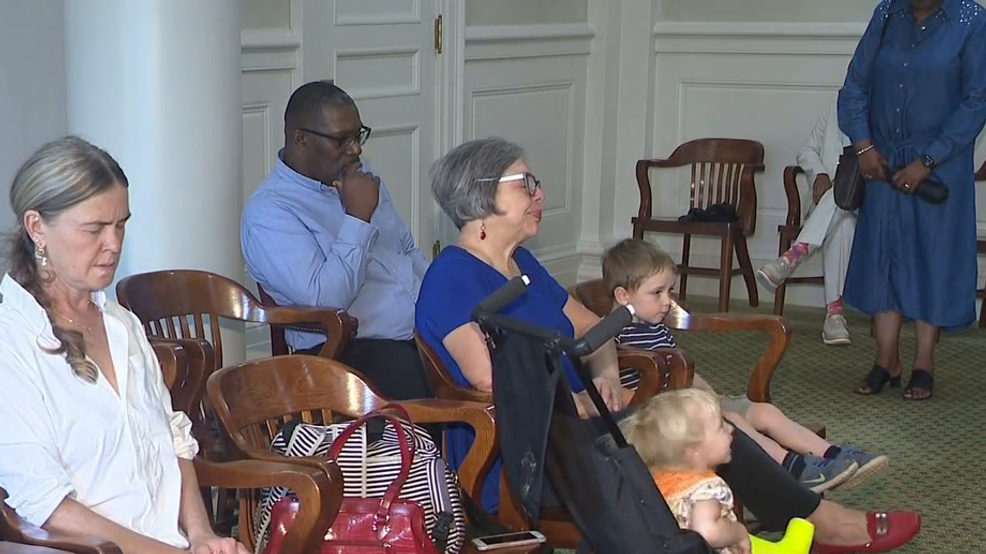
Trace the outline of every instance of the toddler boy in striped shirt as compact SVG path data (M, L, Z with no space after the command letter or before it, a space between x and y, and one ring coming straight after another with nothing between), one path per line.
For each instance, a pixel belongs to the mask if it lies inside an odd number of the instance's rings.
M889 465L887 456L868 454L846 443L835 446L789 418L773 404L750 401L746 396L725 396L719 395L723 416L736 427L747 434L806 487L818 493L837 487L850 488L886 470ZM620 347L648 350L677 347L672 332L663 322L674 303L672 295L677 277L677 264L668 254L649 242L638 239L625 239L605 252L603 259L603 279L616 305L633 305L635 312L634 320L623 329L616 339ZM621 385L634 389L640 380L635 369L621 370ZM716 394L713 388L696 372L692 386Z

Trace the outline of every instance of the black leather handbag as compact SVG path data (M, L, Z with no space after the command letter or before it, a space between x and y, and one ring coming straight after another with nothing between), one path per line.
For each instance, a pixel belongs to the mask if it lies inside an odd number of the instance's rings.
M866 181L859 170L858 161L854 146L850 145L844 148L843 153L840 157L833 183L833 191L834 199L838 207L844 210L851 211L857 210L861 206L864 196Z

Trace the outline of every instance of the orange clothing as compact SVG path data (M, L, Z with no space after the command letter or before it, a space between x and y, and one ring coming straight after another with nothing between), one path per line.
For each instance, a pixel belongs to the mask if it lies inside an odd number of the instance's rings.
M690 522L692 507L698 502L706 500L716 500L720 505L722 509L720 517L732 521L738 521L733 511L733 495L731 490L725 482L712 471L701 472L652 470L652 476L681 528L691 528ZM717 550L721 554L735 554L735 550L729 547Z

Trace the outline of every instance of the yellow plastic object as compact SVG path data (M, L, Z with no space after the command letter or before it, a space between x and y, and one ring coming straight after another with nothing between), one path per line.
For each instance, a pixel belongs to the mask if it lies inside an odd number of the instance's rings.
M785 534L779 542L771 542L751 535L752 554L809 554L813 540L814 530L814 525L806 519L794 518L789 521Z

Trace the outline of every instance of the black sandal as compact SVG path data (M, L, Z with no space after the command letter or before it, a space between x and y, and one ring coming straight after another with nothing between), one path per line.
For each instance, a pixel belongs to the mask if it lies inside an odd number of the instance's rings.
M934 376L930 371L921 369L912 369L911 376L904 390L903 395L904 400L911 401L924 401L932 398L934 386ZM926 391L926 395L920 396L915 394L915 389Z
M854 389L855 394L866 395L873 395L881 393L884 387L889 384L890 388L899 388L901 385L901 375L891 376L889 370L875 364L860 385ZM864 386L867 390L866 391L862 390Z

